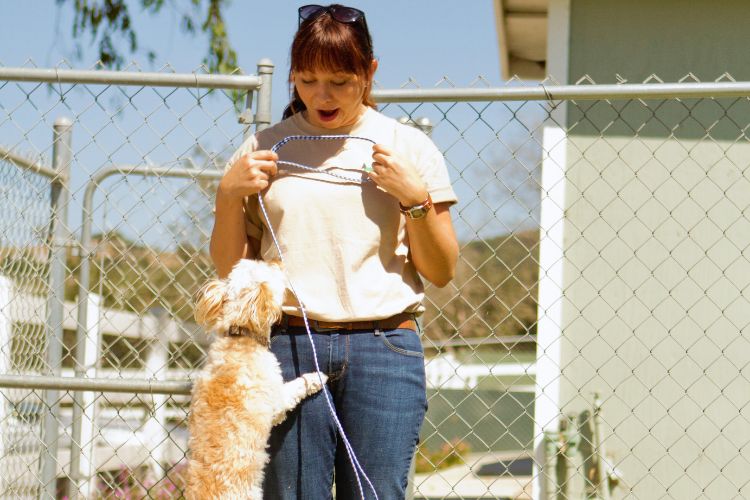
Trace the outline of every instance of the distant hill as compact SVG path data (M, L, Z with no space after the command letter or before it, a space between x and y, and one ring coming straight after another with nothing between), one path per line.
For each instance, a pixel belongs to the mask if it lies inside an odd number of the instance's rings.
M214 274L213 265L207 253L186 243L180 243L176 250L166 251L154 249L139 242L130 241L118 233L108 233L92 237L95 248L95 257L91 267L91 292L102 294L105 306L140 313L156 307L165 309L178 319L192 320L193 310L193 294ZM74 297L77 293L77 284L71 281L66 288L66 296ZM70 267L75 270L80 264L80 257L70 257Z
M538 231L528 231L489 239L472 241L462 246L455 280L443 289L428 285L426 296L425 331L429 338L443 341L461 336L467 338L510 336L536 332L538 264ZM207 252L184 244L175 251L160 251L130 240L115 232L94 236L95 256L91 269L91 291L103 295L104 306L142 313L154 307L164 307L178 319L192 320L192 297L202 284L214 274L213 267ZM45 277L47 273L46 255L32 249L0 250L0 270L28 293L42 294L46 292ZM73 277L66 281L66 299L73 300L78 294L78 285ZM68 258L68 270L74 276L78 276L81 257L71 254Z
M213 266L207 253L185 243L178 245L177 250L167 251L156 250L139 242L132 241L115 232L95 235L91 240L95 250L90 270L90 291L103 296L103 306L138 313L143 313L155 307L167 309L177 318L192 321L193 295L214 273ZM35 295L46 295L48 291L46 280L49 274L48 253L43 248L18 248L6 247L0 249L0 273L12 280L19 291ZM82 259L78 253L69 250L66 265L65 300L75 300L79 290L78 278Z
M462 246L455 278L452 283L441 289L430 285L426 292L426 310L424 321L426 335L431 339L445 341L460 336L466 338L511 336L536 333L539 233L535 230L505 235L485 240L474 240Z

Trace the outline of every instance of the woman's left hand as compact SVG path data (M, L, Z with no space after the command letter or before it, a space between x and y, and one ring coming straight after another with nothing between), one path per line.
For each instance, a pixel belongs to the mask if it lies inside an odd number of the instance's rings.
M421 203L427 199L428 193L426 186L416 169L412 164L388 148L380 144L375 144L373 148L373 159L372 170L369 174L370 178L381 188L399 200L403 206L412 206Z

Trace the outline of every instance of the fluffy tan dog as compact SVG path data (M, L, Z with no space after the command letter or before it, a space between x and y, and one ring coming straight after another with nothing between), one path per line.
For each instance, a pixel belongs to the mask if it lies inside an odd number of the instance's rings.
M280 319L286 281L279 264L243 259L235 265L227 279L210 281L198 293L195 312L196 321L209 329L222 333L211 345L206 366L194 384L189 420L190 440L190 455L186 496L189 500L238 500L262 498L263 469L268 459L267 442L272 427L284 419L287 411L295 407L303 398L320 390L326 375L310 372L284 384L279 363L269 348L271 327Z

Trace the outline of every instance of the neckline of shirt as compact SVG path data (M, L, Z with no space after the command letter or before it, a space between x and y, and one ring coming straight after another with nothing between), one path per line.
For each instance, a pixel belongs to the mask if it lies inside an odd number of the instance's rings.
M376 113L374 109L368 106L367 106L364 112L354 124L332 129L314 126L303 116L303 112L294 113L291 118L295 125L300 129L308 133L315 135L339 135L344 134L355 135L354 132L359 129L372 113Z

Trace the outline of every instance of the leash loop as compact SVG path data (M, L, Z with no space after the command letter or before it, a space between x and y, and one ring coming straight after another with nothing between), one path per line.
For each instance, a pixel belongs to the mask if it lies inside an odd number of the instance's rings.
M272 146L271 151L276 152L289 142L295 140L308 140L312 141L327 140L354 139L366 141L375 144L373 140L365 137L345 135L322 135L318 136L312 135L294 135L286 137ZM309 166L294 162L283 160L278 160L276 164L283 164L295 168L314 172L318 172L347 181L353 183L359 184L371 182L370 177L360 178L355 178L336 173L329 170L323 170L319 168Z

